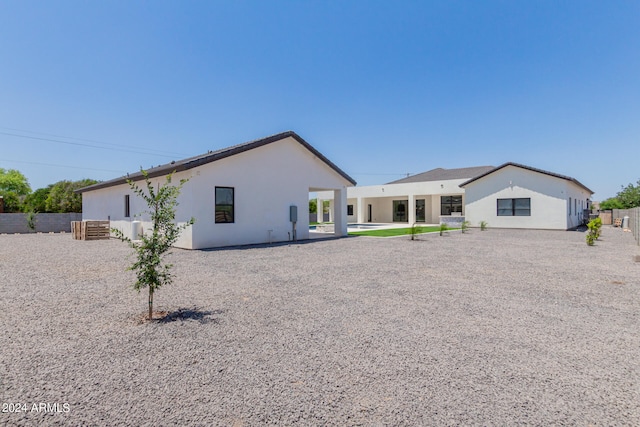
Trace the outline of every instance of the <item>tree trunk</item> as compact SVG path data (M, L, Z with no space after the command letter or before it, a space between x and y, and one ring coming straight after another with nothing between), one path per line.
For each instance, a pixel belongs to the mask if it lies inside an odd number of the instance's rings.
M151 287L149 287L149 315L148 313L150 322L152 320L153 302L153 291Z

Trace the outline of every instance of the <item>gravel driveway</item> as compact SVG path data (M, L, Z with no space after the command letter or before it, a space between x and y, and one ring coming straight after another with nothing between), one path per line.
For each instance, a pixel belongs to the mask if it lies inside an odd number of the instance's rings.
M119 241L73 241L70 235L0 235L0 324L3 332L0 348L0 424L15 425L393 425L640 425L640 263L631 259L640 252L630 233L607 227L596 247L587 246L582 232L496 230L421 236L419 241L358 237L301 244L208 251L174 250L176 282L156 292L156 309L172 313L166 322L140 323L146 308L146 294L132 291L131 250Z

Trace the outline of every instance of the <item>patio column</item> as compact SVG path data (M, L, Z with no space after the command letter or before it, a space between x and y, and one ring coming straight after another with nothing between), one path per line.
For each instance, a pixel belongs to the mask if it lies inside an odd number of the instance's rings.
M334 202L333 200L329 200L329 222L334 222L334 211L333 213L335 206L334 207ZM346 210L346 207L345 208Z
M411 194L408 197L408 222L411 227L416 221L415 209L415 195Z
M356 205L357 213L356 220L358 224L363 224L365 221L365 207L364 198L358 196L357 201L357 207Z
M336 236L347 236L347 191L345 186L342 189L334 191L333 208L334 206L334 232Z
M317 218L317 222L319 223L323 223L323 200L318 197L316 200L317 212L316 211Z

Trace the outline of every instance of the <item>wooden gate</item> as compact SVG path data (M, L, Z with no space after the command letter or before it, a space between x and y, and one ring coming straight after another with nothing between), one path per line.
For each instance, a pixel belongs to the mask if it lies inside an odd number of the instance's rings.
M612 212L610 211L601 211L599 214L600 219L601 218L603 226L604 225L611 225L612 223Z

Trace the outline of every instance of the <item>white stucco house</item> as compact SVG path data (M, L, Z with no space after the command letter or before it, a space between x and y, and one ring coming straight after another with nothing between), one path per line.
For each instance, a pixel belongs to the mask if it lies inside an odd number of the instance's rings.
M494 169L493 165L472 167L450 169L438 168L380 185L353 187L347 188L347 196L348 222L353 223L404 223L411 224L418 223L437 224L441 222L455 222L465 215L464 191L459 185L472 178ZM317 206L322 206L322 200L328 200L333 204L333 194L329 192L321 192L317 194L318 202ZM317 222L322 222L320 214Z
M459 225L463 220L469 221L472 226L478 226L481 221L486 221L491 227L506 228L572 229L582 224L584 211L590 208L590 198L593 192L574 178L511 162L497 167L483 166L453 169L439 168L381 185L347 188L347 218L350 223L405 223L409 225L416 223ZM319 207L323 200L333 200L331 192L321 192L317 194ZM318 223L323 221L318 214Z
M309 239L308 201L310 192L331 192L334 202L335 235L347 236L347 188L357 184L352 178L294 132L290 131L268 137L152 168L147 171L153 183L164 183L168 174L174 172L173 180L189 179L179 196L176 217L177 223L184 223L194 216L196 222L182 233L175 247L195 249ZM150 228L149 216L138 216L147 208L143 200L136 196L127 183L128 178L144 187L143 175L139 172L96 184L79 190L83 197L83 220L110 220L112 228L119 228L125 235L132 236L132 221L141 221L145 230ZM297 209L297 218L292 218L292 205Z
M522 228L570 230L582 224L584 211L590 209L591 190L574 178L511 162L504 164L471 179L459 185L465 190L465 219L475 226L481 221L486 221L491 227L502 228Z

